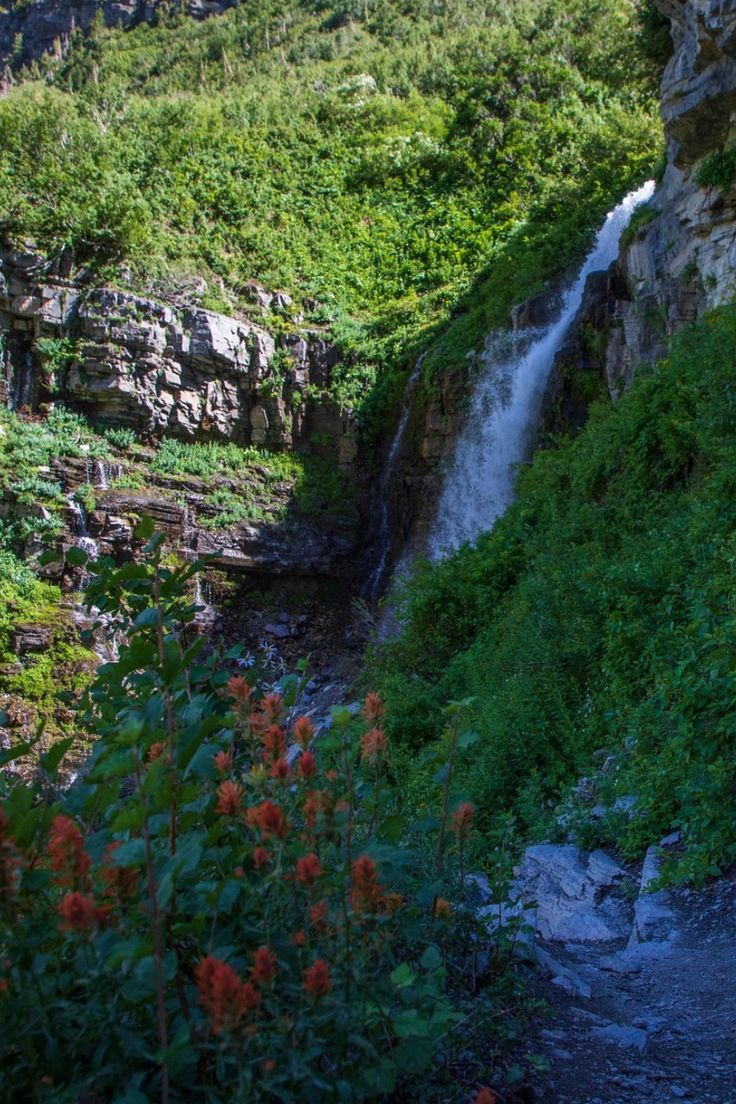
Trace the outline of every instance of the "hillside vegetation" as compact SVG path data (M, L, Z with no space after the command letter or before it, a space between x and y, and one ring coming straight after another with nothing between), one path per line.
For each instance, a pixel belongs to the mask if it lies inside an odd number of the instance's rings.
M358 367L336 383L343 401L356 403L379 371L402 366L457 309L471 312L436 359L458 365L489 323L575 257L602 213L650 171L660 137L655 101L659 68L640 8L626 0L497 0L481 4L468 0L372 0L358 3L266 1L197 24L180 14L126 33L97 27L87 40L78 40L66 60L41 63L0 101L0 233L15 240L30 236L50 255L67 246L102 279L133 284L160 293L180 290L228 313L247 306L243 284L253 278L320 301L311 317L328 321ZM196 292L196 280L204 276L208 290Z
M422 766L409 768L413 800L421 805L433 765L435 734L442 728L441 709L449 699L471 697L472 728L477 734L466 752L464 784L492 828L505 814L514 813L523 832L557 832L555 807L575 779L593 773L600 792L594 798L612 809L617 797L637 798L631 818L625 802L597 823L583 804L568 804L563 830L576 821L588 843L616 841L635 854L674 826L682 828L688 847L678 873L701 878L736 860L736 810L733 786L735 668L733 651L736 458L736 309L729 307L679 334L665 363L639 373L630 391L615 405L599 405L580 437L540 454L520 478L518 499L488 534L437 565L421 567L403 597L407 621L402 637L380 659L394 732L414 764L418 748L431 746ZM594 769L609 755L606 771Z

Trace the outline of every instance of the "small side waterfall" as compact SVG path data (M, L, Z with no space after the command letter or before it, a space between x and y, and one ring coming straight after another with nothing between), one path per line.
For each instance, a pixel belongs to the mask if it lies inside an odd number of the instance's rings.
M96 460L94 465L95 475L95 486L101 489L108 489L109 485L107 469L103 460Z
M402 400L400 417L388 455L380 477L378 489L379 513L378 536L379 558L366 587L366 594L370 601L374 601L380 596L389 564L391 548L390 513L390 490L411 410L411 405L426 354L422 353L417 360L405 388Z
M99 546L97 541L89 535L86 513L83 506L75 498L73 492L67 496L66 502L70 517L70 530L75 540L75 545L83 550L92 560L99 557Z
M553 361L581 304L587 277L593 272L607 269L617 256L620 238L636 206L650 199L656 186L651 181L629 195L608 215L572 286L565 293L557 320L535 332L489 335L481 359L485 368L473 395L471 410L445 477L429 551L434 560L491 528L513 499L517 466L529 457L534 441L542 399Z

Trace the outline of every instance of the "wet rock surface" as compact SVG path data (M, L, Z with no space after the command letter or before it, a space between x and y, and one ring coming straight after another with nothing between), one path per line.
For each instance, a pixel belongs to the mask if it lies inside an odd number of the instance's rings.
M526 913L535 934L531 947L538 962L537 992L547 1000L552 1016L541 1027L534 1049L549 1062L549 1072L535 1078L534 1098L549 1104L664 1104L681 1098L702 1104L735 1104L736 1092L736 877L723 878L702 890L675 888L649 892L658 873L662 848L651 847L641 870L622 867L601 851L589 856L570 846L542 845L529 849L518 872L514 891L530 901L537 892L537 908ZM549 922L550 914L562 920L557 928ZM600 925L590 924L590 915L598 915ZM611 938L599 938L605 925ZM568 938L571 923L578 937ZM609 922L613 906L616 924Z

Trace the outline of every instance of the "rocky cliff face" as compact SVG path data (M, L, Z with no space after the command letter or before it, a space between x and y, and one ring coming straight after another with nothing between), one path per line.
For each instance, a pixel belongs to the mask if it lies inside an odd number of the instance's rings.
M671 22L674 51L664 73L661 91L661 111L667 143L667 163L653 199L635 213L616 266L591 289L570 341L558 356L547 397L546 429L554 431L576 425L576 419L564 421L565 407L576 406L578 424L584 413L586 394L595 391L602 367L610 395L616 399L627 386L637 366L665 355L668 336L709 309L732 299L736 288L736 192L727 173L722 173L718 184L705 184L704 166L732 150L736 135L736 4L731 0L653 0Z
M159 0L32 0L23 3L15 1L7 4L7 10L0 10L0 66L20 67L49 54L61 55L66 49L73 33L78 30L86 32L97 17L101 17L106 26L130 27L142 22L154 20L158 9L166 6ZM236 0L174 0L174 6L180 7L193 17L201 19L214 14L219 14L235 5Z
M637 366L665 356L669 336L705 311L733 298L736 288L736 52L736 2L732 0L653 0L672 23L673 52L661 82L661 111L667 143L667 159L653 199L637 210L623 239L619 258L609 271L590 276L581 308L555 360L544 400L541 431L542 440L578 430L585 422L590 403L609 394L615 400L628 385ZM419 548L433 518L445 460L451 453L464 419L470 378L465 372L442 380L432 396L418 400L406 433L390 490L392 514L402 524L394 539L416 537ZM510 321L515 330L549 323L558 304L555 293L536 296L515 308ZM703 167L724 154L732 157L734 173L716 185L703 183Z
M331 374L340 358L320 330L300 327L282 313L293 305L284 293L271 294L255 283L248 288L256 309L264 316L263 324L190 306L169 304L110 288L86 287L31 252L0 252L0 332L5 338L0 375L0 397L16 408L34 409L42 398L56 397L106 423L131 426L145 436L168 434L199 440L218 439L269 447L305 448L316 439L332 444L340 466L349 469L357 452L353 422L328 397ZM64 341L64 356L54 356L54 342Z
M352 504L323 505L319 487L315 487L314 461L350 481L355 473L357 438L355 423L329 396L331 374L340 357L321 331L304 327L288 296L250 285L254 318L230 317L190 305L158 301L111 288L86 286L59 262L48 263L33 252L0 253L0 399L27 416L42 415L52 401L85 413L92 423L135 429L139 445L116 450L113 463L59 461L51 474L67 498L63 543L91 542L95 550L122 559L131 553L136 518L147 512L167 534L172 548L187 558L217 553L216 563L231 572L258 576L350 579L354 572L358 511ZM298 464L270 469L255 458L241 471L213 472L205 477L157 471L151 461L166 436L194 442L218 441L304 455L312 465L306 505ZM0 515L13 519L20 509L10 488L0 506ZM78 488L89 488L93 504L80 516Z
M707 158L726 149L735 138L732 117L736 108L736 5L726 0L656 0L658 7L671 18L675 49L662 81L662 116L668 145L666 170L650 207L620 258L619 268L629 294L616 309L617 326L607 348L606 371L610 389L614 395L628 382L633 367L663 353L668 335L709 308L733 298L736 267L736 196L731 187L701 186L698 173Z

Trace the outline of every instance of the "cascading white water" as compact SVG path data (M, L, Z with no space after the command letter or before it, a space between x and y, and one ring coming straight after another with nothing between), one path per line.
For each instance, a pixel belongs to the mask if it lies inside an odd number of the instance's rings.
M108 489L109 485L107 470L104 461L97 459L94 464L96 480L95 481L95 486L101 489Z
M607 269L617 256L620 238L635 208L652 197L655 185L652 181L630 194L608 215L572 286L565 293L557 319L545 328L534 332L490 334L481 357L484 369L473 396L471 410L445 477L429 548L430 556L435 559L486 532L512 501L517 467L529 456L538 422L542 399L553 361L581 304L587 277L593 272Z
M89 559L97 559L99 555L99 546L97 541L89 535L87 524L86 513L82 504L77 501L72 492L67 498L67 507L71 515L71 532L75 539L75 545L87 553Z

